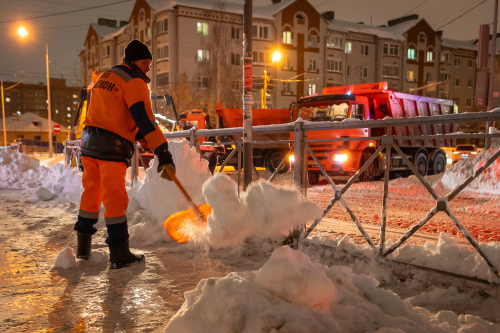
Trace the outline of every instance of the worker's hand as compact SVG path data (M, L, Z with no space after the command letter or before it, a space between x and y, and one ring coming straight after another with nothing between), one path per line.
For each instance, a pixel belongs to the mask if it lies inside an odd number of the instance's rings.
M165 165L159 167L159 170L161 167L161 170L158 171L161 172L160 176L165 179L171 181L173 180L165 169L166 168L170 170L173 174L174 176L176 170L174 163Z

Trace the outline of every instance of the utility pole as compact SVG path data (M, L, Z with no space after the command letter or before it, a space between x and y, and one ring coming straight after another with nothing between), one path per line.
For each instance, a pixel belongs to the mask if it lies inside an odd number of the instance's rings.
M7 146L7 138L6 131L7 133L5 119L5 115L4 96L3 81L4 80L0 79L0 85L1 95L2 103L1 101L2 107L3 125L3 132L4 142L4 146Z
M243 79L243 167L244 171L243 180L243 189L245 190L252 181L253 158L252 129L252 109L253 105L252 88L252 6L252 0L244 0L243 29L243 55L244 59L243 74L244 78Z
M53 155L52 138L52 132L51 111L51 102L50 89L49 68L48 47L48 43L46 43L46 59L47 81L47 93L48 115L48 131L49 139L48 137L49 147L49 156L51 159Z
M495 0L494 18L493 23L492 42L492 46L490 58L490 75L489 80L488 103L488 111L491 111L493 108L493 103L494 79L495 71L496 49L497 30L498 10L498 0ZM487 138L485 142L485 149L489 149L491 145L491 139ZM486 130L489 134L489 127L495 126L495 123L487 122L487 128Z

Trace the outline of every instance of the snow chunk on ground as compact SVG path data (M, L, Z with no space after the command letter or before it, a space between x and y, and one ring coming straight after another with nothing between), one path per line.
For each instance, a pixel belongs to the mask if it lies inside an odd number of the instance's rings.
M109 258L108 254L103 249L100 249L92 251L91 252L89 260L92 263L99 264L103 263L107 263L107 262Z
M70 269L76 267L76 258L74 254L73 250L71 247L67 247L67 248L60 252L58 256L54 265L55 269L56 268Z
M315 204L302 197L297 191L276 187L264 180L253 183L238 198L237 184L225 174L216 174L203 185L203 193L207 202L212 208L212 212L207 219L207 227L200 232L185 230L195 242L208 244L213 248L219 248L237 245L249 237L274 239L287 235L296 227L303 226L306 222L322 216L322 210Z
M56 163L51 166L42 186L58 198L58 201L65 202L80 202L81 196L83 192L82 179L82 173L76 168L64 168L64 163Z

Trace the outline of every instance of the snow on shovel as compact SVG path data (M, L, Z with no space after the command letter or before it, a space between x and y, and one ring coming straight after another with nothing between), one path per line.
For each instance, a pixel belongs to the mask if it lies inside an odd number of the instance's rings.
M206 227L207 222L206 217L213 211L208 204L197 206L193 201L175 175L173 171L166 167L164 169L180 190L191 206L191 208L173 214L167 218L164 224L164 228L172 239L179 243L186 243L189 239L187 232L197 228L201 229Z

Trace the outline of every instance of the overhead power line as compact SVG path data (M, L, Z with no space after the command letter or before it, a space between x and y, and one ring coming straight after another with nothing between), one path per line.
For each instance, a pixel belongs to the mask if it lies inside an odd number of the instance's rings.
M20 19L4 21L0 21L0 25L2 23L10 23L20 21L25 21L43 18L56 16L68 14L72 13L85 11L100 8L115 5L123 3L133 1L131 0L124 0L120 1L108 4L90 7L68 11L50 14L31 17L29 18L18 20Z
M444 27L448 25L462 17L468 13L482 4L488 0L484 0L479 3L462 14L445 24L435 29L435 30L439 30Z
M418 5L404 14L403 16L405 16L412 12L421 6L429 0L425 0Z

